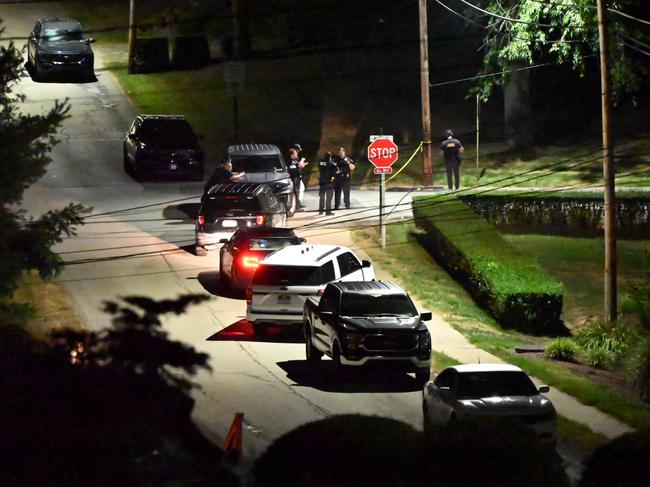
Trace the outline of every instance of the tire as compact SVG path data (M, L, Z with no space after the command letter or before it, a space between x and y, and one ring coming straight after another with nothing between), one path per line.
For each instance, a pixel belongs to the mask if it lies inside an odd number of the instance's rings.
M305 334L306 354L306 358L307 362L313 364L319 362L323 355L323 353L314 346L311 337L311 327L308 322L305 326Z
M428 368L418 368L415 373L415 377L417 382L420 387L423 387L430 379L431 373L430 368L426 367Z
M195 247L195 255L200 257L204 257L207 256L208 252L204 247L197 245Z

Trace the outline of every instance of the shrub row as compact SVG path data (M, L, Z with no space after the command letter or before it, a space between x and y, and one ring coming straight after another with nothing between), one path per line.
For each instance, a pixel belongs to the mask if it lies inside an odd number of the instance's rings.
M601 235L603 231L603 205L602 194L584 192L556 193L540 192L521 195L503 193L501 194L469 195L461 197L473 210L501 229L508 232L576 236L594 236ZM650 236L650 192L647 196L642 193L621 193L617 198L617 222L620 236L626 238L641 238Z
M210 61L210 54L208 42L206 36L177 36L171 42L171 60L170 56L170 43L167 38L138 38L134 48L134 61L136 72L141 73L164 71L172 69L188 69L207 65Z
M561 318L563 299L563 286L559 281L545 273L533 259L520 253L503 239L495 228L478 215L464 202L452 196L442 197L414 197L413 206L416 226L426 232L426 244L435 258L452 276L463 284L480 304L484 306L505 326L537 334L554 334L564 330Z

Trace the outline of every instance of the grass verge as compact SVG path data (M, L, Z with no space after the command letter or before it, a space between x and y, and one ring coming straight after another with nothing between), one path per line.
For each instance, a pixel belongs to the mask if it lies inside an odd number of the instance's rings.
M561 365L552 362L532 359L513 353L514 346L530 343L543 344L547 339L528 336L511 330L505 330L487 313L476 305L469 294L443 270L418 242L411 224L391 224L387 229L389 247L385 250L362 243L376 240L376 236L365 230L357 231L355 235L364 250L382 267L392 274L396 279L427 307L438 312L453 326L467 337L470 342L510 363L518 366L549 384L575 397L584 404L592 405L602 411L636 428L650 428L650 408L634 398L628 397L604 385L598 384L575 374Z

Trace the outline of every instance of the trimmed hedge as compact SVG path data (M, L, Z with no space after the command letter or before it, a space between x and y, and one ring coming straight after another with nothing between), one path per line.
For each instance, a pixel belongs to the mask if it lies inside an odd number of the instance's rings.
M603 234L603 203L602 194L585 192L555 193L541 192L517 195L510 193L478 195L469 195L461 197L474 211L507 232L575 236L597 236ZM633 192L628 194L621 192L617 197L617 223L619 236L625 238L642 238L650 236L650 193Z
M416 226L426 232L429 250L440 264L456 279L462 283L480 304L486 307L504 326L535 334L557 334L565 331L561 319L563 299L563 286L561 282L545 273L533 259L520 253L502 238L496 229L473 211L467 204L453 196L430 196L413 198L413 209Z
M136 40L134 48L134 65L136 73L147 73L159 71L165 71L170 70L171 66L170 62L168 41L167 38L140 38Z

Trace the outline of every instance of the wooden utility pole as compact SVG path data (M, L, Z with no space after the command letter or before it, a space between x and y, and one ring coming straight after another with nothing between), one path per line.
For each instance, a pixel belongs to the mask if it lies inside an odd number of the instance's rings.
M605 251L604 284L604 313L606 321L611 322L617 320L617 253L616 230L616 207L614 155L611 139L610 126L610 77L608 59L608 33L606 0L597 0L597 6L599 30L601 88L603 163L604 189L604 229Z
M249 0L232 0L233 20L234 57L234 59L246 59L250 56L251 46L249 19Z
M427 0L419 0L420 53L421 83L421 91L423 138L422 163L423 174L422 175L422 184L425 186L431 186L433 182L432 169L431 123L430 104L429 56L428 51L428 31L427 8Z
M129 17L129 23L128 46L128 73L132 75L135 71L134 58L134 50L135 44L137 40L137 31L135 9L135 0L130 0Z

